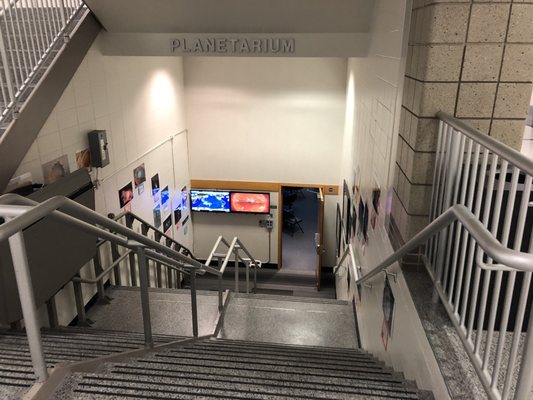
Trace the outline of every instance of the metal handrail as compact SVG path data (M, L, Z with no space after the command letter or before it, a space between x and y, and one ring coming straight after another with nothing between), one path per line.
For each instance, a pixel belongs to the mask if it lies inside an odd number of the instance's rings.
M63 196L53 197L39 204L34 201L15 194L0 195L0 216L6 218L6 222L0 226L0 241L8 240L12 258L16 281L23 313L33 366L38 382L46 381L48 374L41 338L34 292L28 263L23 230L47 216L100 238L105 238L113 243L135 251L138 259L140 282L140 291L146 347L153 347L148 290L147 257L188 269L191 274L191 305L193 317L193 335L198 336L195 279L196 273L204 267L201 263L117 223ZM105 227L108 231L95 225Z
M496 153L508 160L512 160L512 164L526 172L530 175L533 175L533 160L527 157L523 154L488 135L485 134L467 124L463 121L456 118L442 111L437 113L438 118L462 133L466 136L489 149L491 152Z
M0 59L5 68L0 73L0 86L2 86L0 97L3 101L3 105L0 109L0 121L6 123L15 118L20 99L24 97L24 91L28 90L30 82L37 76L37 72L50 55L53 48L57 46L62 37L66 43L68 39L65 35L69 24L77 13L85 7L84 1L75 0L71 1L63 0L55 0L44 3L33 3L24 5L20 0L8 1L7 7L0 8ZM51 24L40 24L32 20L30 24L30 17L20 11L24 10L31 12L33 19L37 14L37 19L47 20L56 19L57 23ZM44 8L52 10L50 14L43 12ZM7 119L9 115L11 119Z
M369 280L394 263L398 261L405 255L423 245L431 237L456 221L460 222L472 236L480 247L492 258L500 263L512 268L522 271L533 272L533 254L525 253L510 249L502 245L483 225L468 208L462 205L454 205L429 224L421 231L391 255L357 281L357 284L361 284Z
M117 266L121 262L134 251L128 250L117 259L100 273L99 275L94 278L88 278L76 277L72 278L72 281L81 283L92 284L97 284ZM182 273L188 274L189 272L182 268L179 268L173 265L162 262L162 261L149 256L147 256L147 259L159 262L167 267L178 271Z
M146 227L159 235L164 238L170 241L173 245L178 247L181 251L182 248L188 256L198 261L198 260L188 248L175 240L175 239L163 232L150 223L130 211L125 211L117 215L112 218L114 221L118 221L128 216L139 222Z
M211 263L213 258L217 258L219 268L217 272L218 278L219 304L219 308L221 311L223 307L222 300L222 277L231 258L232 254L234 255L235 269L235 291L239 293L239 277L238 264L240 260L245 265L246 279L246 293L249 293L250 289L249 284L249 273L250 267L254 267L254 289L257 290L257 268L261 268L262 264L260 260L255 259L241 241L235 236L230 244L223 236L219 236L212 249L205 263L207 269ZM227 247L226 253L217 253L217 250L221 243ZM239 254L239 250L242 250L250 258L244 258Z
M402 258L406 254L423 245L435 235L457 221L464 227L483 251L497 263L514 269L514 272L521 271L529 273L533 272L533 254L520 252L503 246L466 206L456 204L435 219L420 232L360 279L356 281L356 285L361 285L368 281ZM533 315L532 313L525 342L521 368L515 395L515 399L520 400L529 398L533 376ZM443 271L432 271L426 263L426 268L434 283L437 292L457 332L463 332L464 328L455 320L457 312L447 303L447 299L440 280ZM460 338L476 372L480 378L487 377L485 366L479 366L479 357L470 348L471 342L466 336L459 334ZM480 379L483 386L491 398L500 398L492 384L486 379Z
M44 355L35 299L24 239L23 230L44 218L48 217L112 243L130 249L124 254L116 257L111 265L93 279L75 277L73 281L76 298L81 298L81 282L97 283L127 256L132 256L134 251L137 255L140 283L140 291L145 341L147 347L153 346L148 287L148 259L155 260L180 271L187 270L190 275L191 304L193 331L193 336L198 337L197 301L196 296L196 274L211 273L217 275L221 284L222 272L215 269L145 236L108 218L102 216L94 211L63 196L55 196L41 203L36 202L16 194L7 194L0 197L0 217L7 219L0 227L0 241L8 240L14 267L15 276L23 313L34 371L39 383L49 378ZM244 260L237 254L240 248L249 256L249 252L236 237L233 241L236 265L239 259ZM247 281L247 293L249 267L257 262L252 258L246 263ZM85 314L84 305L77 302L78 316ZM219 291L219 302L221 302L222 295L220 283Z
M174 264L178 262L174 258L186 264L188 269L202 269L206 266L201 263L174 250L144 236L81 205L63 196L55 196L41 203L36 202L16 194L7 194L0 197L0 204L5 206L0 207L5 216L15 218L8 221L0 227L0 241L5 240L14 234L26 228L46 216L52 216L88 232L105 238L124 247L133 248L139 246L128 242L130 239L150 249L155 250L169 257L167 262ZM105 231L90 224L101 225L112 232ZM160 257L162 256L150 250L150 256ZM123 236L129 238L127 240L111 232L119 233ZM17 203L23 205L7 205L7 204ZM67 215L65 211L74 215ZM59 207L63 211L58 211Z

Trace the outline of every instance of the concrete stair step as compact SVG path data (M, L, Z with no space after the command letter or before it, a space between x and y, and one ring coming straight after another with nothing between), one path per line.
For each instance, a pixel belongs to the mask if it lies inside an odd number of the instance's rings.
M309 388L320 389L326 387L334 389L338 391L351 392L354 388L380 390L387 392L396 392L415 393L417 390L403 386L402 384L386 382L376 382L361 380L331 379L321 379L314 377L308 378L294 374L275 374L271 376L259 375L256 376L248 374L244 376L235 371L220 371L207 375L200 371L178 370L174 371L162 370L152 370L134 366L126 365L116 365L108 369L110 373L135 376L141 375L151 377L155 380L162 378L166 378L175 380L190 379L210 380L228 382L239 381L265 385L276 385L286 387L296 387L300 386Z
M257 342L219 343L211 340L191 345L200 348L216 348L222 350L241 352L255 352L259 354L286 355L326 359L332 358L338 360L342 359L351 360L358 359L373 360L372 356L365 352L353 349L347 349L344 351L336 352L340 349L331 350L325 347L317 347L315 351L299 346L294 347L274 344L269 347L267 343L261 344Z
M184 394L209 395L215 397L230 395L235 398L276 399L296 398L303 399L354 399L354 395L360 398L383 398L373 390L362 389L360 393L350 393L327 391L318 391L308 388L304 389L294 388L288 390L284 387L259 385L236 382L224 382L208 380L204 381L194 380L182 380L178 381L167 379L161 379L156 382L141 377L135 376L128 378L121 375L113 374L104 376L95 374L87 374L81 379L75 392L82 390L94 393L105 393L110 389L115 393L119 392L125 395L137 394L148 392L157 398L175 398L170 396ZM400 393L394 393L395 398L417 399L416 395Z
M309 346L289 344L284 344L241 340L231 339L223 339L218 338L203 342L205 343L216 343L222 345L237 345L244 348L257 349L269 349L290 352L315 355L317 354L328 355L332 354L341 356L345 355L352 356L363 354L369 355L364 350L352 348L341 348L317 346Z
M270 352L263 349L252 349L233 347L204 345L199 344L186 345L185 349L192 349L213 354L236 354L242 356L246 356L254 358L261 357L261 359L265 359L281 361L289 361L295 358L304 362L313 363L318 363L326 365L331 363L337 365L355 365L363 363L374 363L378 365L383 365L383 363L365 354L355 357L343 357L327 356L292 353L277 351Z
M387 370L383 364L379 364L372 361L363 361L350 363L329 361L315 362L308 360L302 360L295 357L284 358L247 355L232 353L220 353L206 350L198 351L186 348L182 348L159 356L163 358L196 358L204 360L244 363L253 363L257 365L282 365L286 367L305 368L316 368L321 369L325 368L332 371L354 371L363 369L368 370Z
M322 298L296 297L298 296L285 296L264 294L260 294L252 293L248 294L242 293L236 293L232 296L236 299L242 298L249 299L259 299L275 301L303 302L306 303L327 304L346 305L350 305L351 303L347 301L341 300Z
M237 362L201 359L187 357L177 358L165 358L158 354L154 358L147 360L137 360L133 365L141 366L152 369L174 370L194 367L208 369L212 372L221 369L231 369L239 371L243 374L254 372L266 373L275 370L280 373L335 378L335 377L365 379L378 381L401 382L401 379L395 378L390 371L360 368L362 369L347 371L331 371L322 369L318 366L313 368L309 367L305 368L301 368L296 371L293 367L287 367L276 363L268 364L245 364Z

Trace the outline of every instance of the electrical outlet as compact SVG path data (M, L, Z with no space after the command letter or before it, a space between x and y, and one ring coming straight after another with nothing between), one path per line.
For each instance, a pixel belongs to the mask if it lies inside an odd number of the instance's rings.
M271 219L267 219L266 222L266 228L269 229L273 229L273 220Z

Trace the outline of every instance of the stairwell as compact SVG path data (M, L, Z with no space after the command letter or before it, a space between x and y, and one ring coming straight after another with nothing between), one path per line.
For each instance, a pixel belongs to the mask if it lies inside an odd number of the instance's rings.
M96 304L87 312L95 327L73 327L42 330L45 354L49 367L59 369L69 365L75 366L61 383L45 395L37 393L37 398L66 399L286 399L420 399L433 398L430 392L418 390L416 385L359 347L353 303L339 300L259 294L226 293L224 308L219 314L215 295L207 291L198 291L200 338L191 337L190 308L188 290L150 289L150 307L153 319L154 349L143 349L142 321L138 317L140 309L138 288L109 287L105 293L111 300L110 304ZM0 331L0 397L8 399L20 399L27 393L34 380L26 337L23 331ZM121 357L109 359L110 353ZM92 358L91 365L83 361Z
M66 25L60 35L53 36L51 32L63 23L57 8L38 7L34 8L25 6L18 8L19 2L15 1L0 13L2 39L5 49L6 59L0 61L0 109L2 113L0 120L0 157L2 164L0 171L0 193L4 192L9 181L13 176L36 137L101 29L100 25L94 16L84 7L80 8ZM6 100L9 96L8 81L12 84L15 101L10 105Z

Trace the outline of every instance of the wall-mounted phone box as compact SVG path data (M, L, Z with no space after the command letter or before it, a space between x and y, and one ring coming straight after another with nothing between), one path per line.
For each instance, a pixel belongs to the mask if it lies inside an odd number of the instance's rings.
M110 162L109 158L108 145L106 134L106 130L94 130L88 133L89 146L91 158L91 166L100 168L107 166Z

